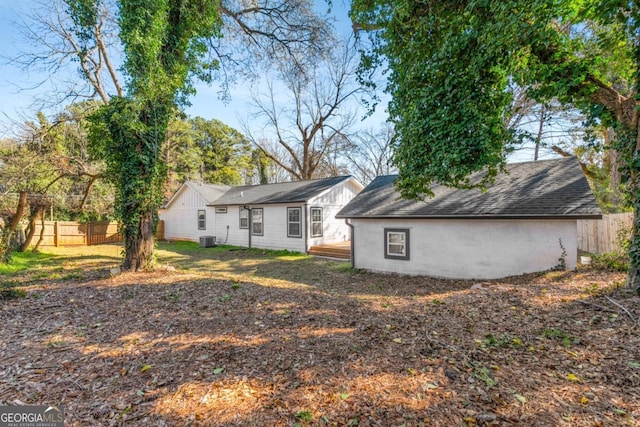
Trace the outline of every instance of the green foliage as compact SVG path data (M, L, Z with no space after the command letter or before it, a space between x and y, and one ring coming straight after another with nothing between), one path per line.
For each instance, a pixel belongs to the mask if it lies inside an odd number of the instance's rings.
M220 35L220 6L217 1L197 0L186 2L175 0L153 0L146 2L134 0L119 0L119 36L124 48L124 71L127 77L127 96L114 98L91 117L92 123L91 136L97 150L106 161L109 174L116 185L116 213L121 222L125 241L125 256L124 267L136 270L150 267L153 263L153 235L156 212L162 201L163 185L166 175L166 158L162 156L168 126L177 105L185 104L187 95L193 91L192 77L209 78L208 72L217 65L206 58L207 40ZM78 25L87 25L81 15L86 8L72 9Z
M247 173L250 168L252 150L249 142L243 134L218 120L207 120L197 117L189 121L193 125L195 142L200 151L200 159L202 166L202 178L205 182L235 185L246 183L242 172Z
M503 334L497 335L489 334L485 335L483 339L477 340L480 344L482 348L498 348L502 347L521 348L523 344L521 339L517 337L512 336L507 333Z
M445 3L433 1L420 3L403 2L392 7L385 1L354 1L351 18L367 27L380 28L374 35L374 47L369 60L371 64L379 64L382 56L388 61L389 83L387 90L393 97L388 109L396 131L394 163L400 171L396 185L405 197L418 198L432 194L430 188L433 183L464 187L483 186L491 181L503 163L503 146L510 137L503 122L504 113L510 106L510 99L506 90L510 71L516 61L517 44L545 25L533 19L536 8L520 7L521 2L481 2ZM467 179L470 173L483 170L487 173L474 183ZM504 19L498 22L496 16Z
M559 245L561 250L561 254L559 258L558 259L558 263L554 268L554 270L563 271L567 269L566 259L567 255L567 253L566 249L562 243L562 239L559 239Z
M496 380L494 379L490 369L485 366L482 362L476 361L465 362L465 364L468 370L473 377L485 383L485 384L489 389L496 385Z
M295 417L303 421L309 422L313 420L313 415L311 411L305 410L299 410L295 415Z
M362 64L363 71L385 64L388 72L387 91L393 96L388 109L397 131L394 163L399 167L399 178L396 184L403 196L415 198L430 194L430 186L435 183L460 187L479 186L491 180L502 164L505 144L511 138L502 121L510 104L505 85L510 81L529 89L528 96L542 103L553 99L581 110L586 115L588 124L615 128L616 140L611 144L621 156L621 174L635 212L640 214L640 147L637 143L639 131L637 92L640 87L640 40L637 36L640 26L640 9L637 3L605 0L507 1L489 0L394 2L383 0L354 0L351 12L352 19L362 28L371 30L372 47ZM635 232L629 251L631 263L630 281L640 294L640 233ZM468 179L470 173L482 170L486 172L480 180L472 182ZM636 215L635 231L640 230L640 215Z
M155 104L148 101L136 101L132 99L116 97L108 104L103 106L91 118L93 125L91 129L91 136L94 143L94 148L106 160L107 174L114 182L116 189L116 213L122 224L122 231L125 238L125 248L130 257L139 252L138 239L154 229L150 215L154 215L163 200L162 188L166 175L165 165L160 156L171 111L171 104ZM136 264L128 266L135 269L148 267L153 260L143 257L140 265Z
M617 271L624 272L629 270L629 257L628 253L621 251L613 251L607 253L591 255L592 260L591 263L593 269L605 271Z
M564 347L570 347L573 345L579 344L583 341L581 339L570 336L565 332L555 328L547 328L542 331L542 336L545 338L555 340L560 340Z
M623 227L620 227L617 233L616 244L619 249L611 252L600 254L594 254L591 256L592 260L591 266L595 269L605 271L619 271L621 272L628 271L630 266L629 250L631 246L630 230Z

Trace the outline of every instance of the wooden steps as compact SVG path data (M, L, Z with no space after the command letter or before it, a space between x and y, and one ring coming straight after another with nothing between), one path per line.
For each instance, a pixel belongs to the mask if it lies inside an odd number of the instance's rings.
M351 251L350 242L342 242L334 244L329 244L314 246L311 247L308 253L309 255L325 257L341 259L348 260L351 258Z

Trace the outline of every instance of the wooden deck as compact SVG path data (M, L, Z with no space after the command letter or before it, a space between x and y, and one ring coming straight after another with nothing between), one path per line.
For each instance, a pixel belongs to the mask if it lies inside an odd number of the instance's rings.
M343 241L339 242L321 245L311 247L308 253L309 255L341 259L350 260L351 256L351 241Z

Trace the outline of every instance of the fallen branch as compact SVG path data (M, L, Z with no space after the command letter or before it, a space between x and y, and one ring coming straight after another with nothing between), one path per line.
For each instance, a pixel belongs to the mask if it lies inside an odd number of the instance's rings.
M625 312L631 319L636 327L638 324L638 322L628 309L623 306L619 303L608 296L605 295L605 298L610 302Z

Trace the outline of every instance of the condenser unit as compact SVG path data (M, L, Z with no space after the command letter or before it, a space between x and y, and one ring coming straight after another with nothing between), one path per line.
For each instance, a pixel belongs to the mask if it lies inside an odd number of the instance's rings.
M212 247L216 246L216 237L214 236L202 236L199 238L200 246L201 247Z

